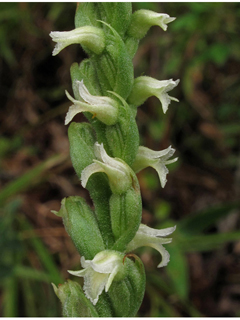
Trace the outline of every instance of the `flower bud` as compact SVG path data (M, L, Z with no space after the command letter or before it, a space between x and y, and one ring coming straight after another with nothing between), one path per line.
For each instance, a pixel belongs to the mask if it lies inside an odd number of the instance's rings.
M168 148L161 151L154 151L148 148L141 146L140 146L134 163L132 167L134 171L136 173L145 168L150 166L154 168L157 172L158 173L162 188L163 186L163 189L167 181L166 176L169 172L166 166L168 164L175 162L179 158L175 158L171 160L167 160L174 154L175 150L170 145Z
M54 284L52 284L55 293L58 297L62 303L63 317L99 317L98 313L95 308L92 304L86 297L80 285L76 282L69 280L63 284L58 286L58 287Z
M150 77L146 76L141 76L137 78L136 78L131 92L128 98L128 102L136 106L139 106L144 103L146 99L152 96L156 96L160 101L162 105L163 112L166 113L169 103L170 105L171 100L177 101L178 103L178 99L175 98L168 95L167 92L168 92L178 85L178 84L180 80L173 81L173 79L160 81Z
M133 177L132 179L133 174L132 169L123 161L121 159L109 157L106 152L102 144L95 143L95 155L98 160L93 160L93 163L86 167L82 172L81 176L82 186L85 188L89 178L93 174L99 172L104 172L108 176L109 182L110 187L113 193L120 194L124 193L132 186L133 182Z
M91 95L84 84L83 85L83 81L76 81L76 85L78 88L79 94L83 101L75 100L66 90L66 94L70 101L74 103L70 107L65 119L65 125L67 125L73 118L76 114L83 112L90 112L106 125L112 125L116 123L118 118L118 103L113 99L108 97L96 96Z
M61 50L68 46L72 44L80 44L84 46L91 51L96 54L101 54L105 46L105 39L103 30L99 28L91 26L83 26L85 27L80 27L70 31L66 31L62 32L56 31L51 32L50 35L53 41L57 43L53 51L52 55L54 56L58 54Z
M141 10L136 11L133 13L131 23L128 30L128 34L133 37L137 39L140 39L144 37L147 32L150 28L152 26L156 25L160 27L165 31L167 30L167 24L175 20L177 18L171 17L167 14L162 14L154 12L155 11L141 9Z
M139 186L135 188L131 188L126 191L126 193L120 195L118 194L113 194L111 197L109 202L110 206L110 210L112 230L115 240L115 242L112 249L120 251L125 251L127 245L134 237L138 229L141 222L142 214L142 204Z
M96 141L95 133L92 127L89 123L78 123L72 122L68 129L68 135L70 146L70 154L72 163L75 170L79 178L81 177L82 170L87 166L93 162L94 156L94 145Z
M61 217L62 217L65 228L67 232L71 238L78 251L80 255L84 255L87 259L91 259L99 252L105 249L104 243L98 226L97 220L94 213L86 203L84 199L78 196L71 196L63 199L61 203L62 205L60 211L56 214Z

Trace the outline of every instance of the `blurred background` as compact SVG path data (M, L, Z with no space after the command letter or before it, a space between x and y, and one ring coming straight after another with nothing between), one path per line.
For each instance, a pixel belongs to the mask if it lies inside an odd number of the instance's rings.
M159 101L155 98L149 98L138 110L137 120L141 138L141 144L155 150L160 150L172 145L176 150L179 161L169 166L168 184L162 189L155 171L151 167L138 174L143 198L143 223L155 228L160 228L177 225L172 244L165 246L171 255L171 260L167 267L160 269L155 268L161 259L157 251L142 247L137 252L145 264L147 279L146 295L138 315L142 317L217 316L240 317L240 225L239 212L240 180L240 31L240 3L133 3L133 10L144 8L167 14L178 19L169 25L167 33L158 27L153 27L142 41L134 59L135 77L145 74L161 80L180 79L180 84L170 94L179 99L180 103L172 102L166 115L162 111ZM64 124L64 118L70 104L63 91L72 92L69 70L73 62L80 62L86 57L80 46L74 45L67 48L54 58L51 54L54 46L49 36L50 31L66 31L74 28L75 3L0 3L0 191L0 314L6 317L52 317L61 316L61 306L51 287L51 282L58 284L71 277L66 270L79 267L79 256L63 227L61 219L52 214L49 210L59 210L61 198L72 195L81 195L90 201L87 191L81 187L70 161L67 128ZM85 120L81 115L78 120Z

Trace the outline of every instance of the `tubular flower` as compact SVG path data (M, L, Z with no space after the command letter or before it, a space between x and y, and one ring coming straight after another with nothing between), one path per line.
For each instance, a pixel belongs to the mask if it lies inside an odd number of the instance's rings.
M66 91L65 91L68 98L73 104L69 109L66 115L65 122L66 126L73 118L77 114L83 112L89 112L96 116L102 122L107 125L112 125L117 122L118 114L118 103L113 99L109 97L103 96L97 96L91 95L82 81L76 81L75 84L78 88L79 94L84 101L76 100Z
M167 24L175 20L176 19L175 17L171 17L167 14L157 13L153 11L149 10L141 9L142 10L135 11L132 16L131 24L129 28L128 33L129 35L138 39L140 39L144 37L147 32L150 28L152 26L156 25L160 27L165 31L167 30Z
M114 279L121 280L124 276L124 267L123 260L124 254L113 250L105 250L100 252L95 256L93 260L86 260L82 255L81 260L81 264L84 269L77 271L67 271L71 274L80 277L84 277L84 284L83 288L86 296L94 305L97 303L99 296L105 288L105 292L109 292L108 291Z
M166 113L169 103L170 105L171 100L177 101L178 102L179 100L175 98L168 95L168 92L177 86L180 80L173 81L172 79L168 80L164 80L160 81L150 77L146 76L141 76L135 79L132 91L128 99L129 103L138 106L144 103L146 99L152 96L156 96L158 98L162 105L163 112Z
M133 167L133 169L136 173L145 168L150 166L156 170L159 176L160 182L163 189L167 182L166 175L167 175L169 171L166 166L166 165L177 161L178 159L179 158L175 158L171 160L167 160L174 154L175 150L170 145L168 148L161 151L155 151L150 149L146 147L140 146L134 163L132 167Z
M133 182L132 175L132 169L122 160L117 158L113 158L108 155L105 150L102 143L101 145L96 142L94 146L94 152L97 160L93 160L93 163L86 167L82 172L81 176L82 186L85 188L88 180L91 175L98 172L103 172L107 174L109 180L109 184L112 191L114 193L120 194L126 192L131 186Z
M143 224L140 224L140 226L135 236L131 242L128 245L126 249L127 252L132 251L139 247L145 246L149 246L157 250L162 256L162 261L158 264L158 268L166 266L170 260L170 256L168 252L163 246L163 244L166 244L171 243L172 239L170 238L162 238L174 232L176 228L176 226L159 230L151 228Z
M53 41L57 43L53 51L52 55L54 56L58 54L62 50L66 47L72 44L80 44L85 46L95 54L100 54L105 47L105 38L103 30L99 28L91 26L83 26L70 31L62 31L64 32L55 31L51 32L50 35Z

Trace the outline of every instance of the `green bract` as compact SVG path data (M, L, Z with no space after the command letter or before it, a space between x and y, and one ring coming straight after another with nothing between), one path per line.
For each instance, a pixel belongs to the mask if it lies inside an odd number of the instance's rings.
M174 232L175 227L160 230L156 230L141 224L142 214L142 202L139 184L136 173L149 166L157 170L163 188L166 183L166 176L168 172L166 165L178 159L169 160L175 150L170 147L161 151L154 151L139 145L139 134L136 121L137 108L150 96L156 96L160 101L165 114L171 100L179 101L167 94L180 81L166 80L160 81L143 75L135 80L132 59L138 47L139 40L143 37L151 26L157 25L166 30L167 24L175 19L166 14L161 14L146 10L140 10L132 14L131 3L78 3L75 18L75 30L49 33L56 45L52 55L57 54L70 44L80 44L89 57L80 63L74 63L70 70L72 81L73 96L66 92L67 97L72 103L66 115L65 124L69 124L68 133L72 164L83 187L88 190L93 203L91 208L81 196L69 196L63 199L60 212L53 212L62 218L64 226L80 255L82 270L68 272L83 279L83 288L76 282L70 280L57 288L53 285L55 292L62 304L64 317L134 317L141 305L145 290L145 272L141 260L131 252L140 246L149 246L158 250L162 257L158 267L166 266L169 261L169 254L163 246L172 240L164 237ZM83 113L88 122L78 123L73 122L77 113ZM134 261L129 258L134 256Z

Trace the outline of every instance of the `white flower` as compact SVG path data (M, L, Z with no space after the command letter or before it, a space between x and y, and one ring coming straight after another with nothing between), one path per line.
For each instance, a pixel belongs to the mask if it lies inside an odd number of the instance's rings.
M124 277L124 269L123 258L124 254L118 252L113 250L105 250L100 252L95 256L93 260L86 260L82 255L81 260L81 264L84 269L77 271L68 271L70 274L81 277L84 277L84 284L83 288L86 296L94 305L97 303L99 296L102 292L105 287L106 293L108 290L117 274L119 280Z
M132 251L139 247L145 246L149 246L157 250L162 256L162 261L158 264L158 268L163 267L167 265L170 259L170 256L168 252L163 246L163 244L167 244L171 242L173 240L170 238L162 238L174 232L176 228L176 226L164 229L157 230L149 227L143 224L140 224L140 226L135 236L131 242L128 245L126 249L127 252Z
M58 54L61 50L68 46L72 44L81 44L85 46L92 51L97 54L100 54L103 50L105 46L105 39L103 30L99 28L91 26L83 26L70 31L65 31L61 32L57 31L51 32L50 35L51 36L53 41L57 43L53 51L52 55L54 56Z
M136 173L145 168L150 166L154 168L157 172L158 173L162 188L163 187L164 187L167 181L166 176L167 175L169 171L166 166L168 164L175 162L179 158L175 158L171 160L167 160L174 154L175 150L170 145L168 148L161 151L154 151L146 147L140 146L134 163L132 167L133 167L133 169Z
M178 84L180 80L173 81L172 79L168 80L164 80L160 81L150 77L146 76L140 76L134 80L134 83L132 91L128 99L129 102L134 105L138 106L144 103L146 99L152 96L156 96L160 101L162 105L163 112L166 113L169 103L170 105L171 100L177 101L178 102L179 100L175 98L168 95L168 92L178 85Z
M173 17L171 17L167 14L159 13L149 10L141 9L136 11L132 14L132 16L131 23L128 30L128 34L133 37L137 39L139 39L143 38L151 26L156 26L154 25L161 27L165 32L167 29L167 24L175 20L177 18Z
M98 160L93 160L93 163L86 167L82 172L81 176L82 186L85 188L88 180L91 175L98 172L103 172L107 174L109 180L109 184L111 189L113 193L117 193L120 194L125 192L129 189L133 182L132 177L132 171L130 167L122 160L117 158L113 158L108 155L105 150L102 144L95 143L94 150L95 155Z
M70 106L69 110L66 115L65 122L66 126L73 118L77 114L83 112L90 112L95 116L101 121L107 125L112 125L116 123L118 118L118 103L113 99L109 97L103 96L97 96L91 95L82 81L76 81L74 85L78 88L79 94L83 101L75 100L66 90L66 94L69 100L73 102L73 106Z
M176 19L175 17L171 17L167 14L158 13L151 11L148 14L149 21L150 20L152 20L152 24L157 25L163 29L165 32L167 29L167 24L175 20Z

